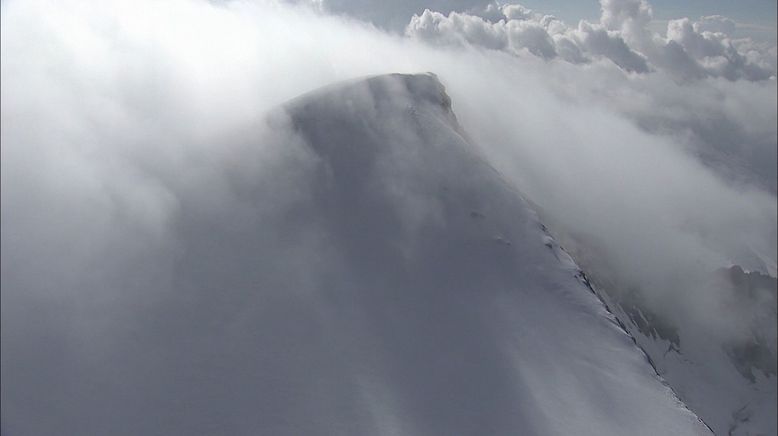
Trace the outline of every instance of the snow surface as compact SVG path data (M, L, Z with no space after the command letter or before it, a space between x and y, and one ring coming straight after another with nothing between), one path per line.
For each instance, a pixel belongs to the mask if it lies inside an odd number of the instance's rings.
M3 318L2 434L17 435L261 434L448 435L709 435L709 431L657 375L644 354L581 279L577 266L548 234L526 202L474 150L456 120L449 99L435 75L386 75L332 86L294 100L272 115L270 138L285 138L291 153L279 170L235 176L237 210L221 210L220 199L180 195L176 244L146 248L171 254L169 261L137 271L138 285L101 280L104 287L120 287L124 293L114 301L90 299L54 305L25 300L24 277L3 274L3 303L14 305L20 315ZM5 342L7 332L27 330L26 341ZM122 305L135 294L146 296L154 293L130 309ZM109 338L95 345L89 335ZM286 176L283 189L272 183Z
M652 359L658 371L674 389L681 399L693 410L718 434L737 436L778 434L776 419L776 408L778 404L778 380L775 375L775 367L772 374L768 374L757 368L751 368L752 381L740 373L728 351L728 343L719 335L677 316L670 321L678 333L678 343L673 343L666 338L640 330L619 304L608 304L619 318L624 320L628 330ZM775 357L775 298L762 304L765 311L773 314L763 321L767 325L754 325L752 336L736 343L758 343L766 341L770 354ZM737 312L737 304L731 304L732 317L748 319L754 315L751 309L745 313ZM638 313L649 328L654 327L638 309ZM740 295L738 299L746 299L747 295Z
M778 404L778 379L776 375L776 278L758 271L746 272L738 265L721 269L702 276L690 274L684 283L688 286L696 286L718 297L705 301L702 294L691 300L695 307L665 302L659 305L647 302L647 292L638 285L622 281L590 245L566 234L550 216L540 214L545 224L549 224L557 239L571 252L577 263L585 271L593 289L651 359L658 372L684 403L718 434L737 436L770 435L778 434L776 411ZM721 325L705 323L689 314L692 310L726 316Z

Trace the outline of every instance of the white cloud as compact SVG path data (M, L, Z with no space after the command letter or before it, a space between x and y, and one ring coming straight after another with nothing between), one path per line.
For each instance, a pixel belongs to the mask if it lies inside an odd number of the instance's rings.
M508 45L512 51L517 52L524 49L537 56L546 59L552 59L557 55L554 43L544 27L538 23L527 21L510 20L506 25L508 40Z
M661 69L671 74L677 80L689 81L707 77L723 77L728 79L767 80L776 73L774 48L755 44L749 38L735 43L729 35L734 31L734 22L722 16L706 16L695 22L686 18L669 21L666 36L656 34L650 30L653 14L651 7L645 0L602 0L601 5L602 13L599 23L580 22L576 28L572 28L552 16L543 15L517 4L496 5L492 3L479 12L462 13L452 12L447 15L427 10L421 16L415 15L406 28L406 34L414 38L430 42L457 41L488 49L503 50L518 54L522 48L537 56L546 59L561 58L569 62L582 63L592 59L609 59L627 72L647 73L654 69Z
M776 262L776 80L761 80L775 72L775 48L726 37L727 26L711 27L711 20L671 22L665 37L649 33L644 25L651 12L640 2L603 2L603 21L570 27L556 19L516 7L502 7L503 19L426 11L412 19L405 39L347 19L269 2L216 4L196 1L83 3L79 1L11 0L2 4L2 109L3 347L57 332L80 347L100 370L106 343L116 334L132 335L145 313L170 297L191 308L191 296L165 293L175 284L176 264L188 242L231 253L229 244L254 243L268 260L267 274L306 283L327 280L315 271L302 275L296 266L338 261L322 234L255 234L252 228L290 220L270 213L271 207L312 193L307 174L316 158L305 152L296 136L269 137L260 119L271 108L306 91L337 81L377 73L435 71L447 86L456 114L486 159L564 230L596 246L624 281L637 282L691 311L686 315L702 325L732 327L725 316L692 309L698 297L719 301L697 289L686 292L678 275L698 276L733 261L763 268L744 253ZM211 221L225 223L227 243L193 232ZM27 313L51 313L28 331L5 329L27 324ZM198 265L230 271L231 265L209 257ZM136 365L153 370L164 363L138 355ZM229 304L251 303L240 300L214 308L219 313L245 313ZM109 310L126 303L133 317ZM292 245L288 252L277 253L276 248Z
M517 20L521 21L526 20L537 20L538 16L530 9L526 8L521 5L517 4L505 4L500 9L502 13L507 20Z
M453 12L446 16L438 12L426 10L420 16L414 15L408 28L410 33L417 38L442 44L470 44L500 51L509 47L506 30L501 24L490 23L476 16Z
M628 72L632 72L645 73L649 71L649 66L644 57L631 49L617 32L609 31L598 25L593 25L585 21L581 21L576 32L573 32L583 52L589 53L596 56L601 56L610 60L623 69Z
M651 20L653 12L649 3L644 0L600 0L602 14L601 15L601 24L610 30L614 30L623 31L629 34L637 34L642 33Z
M727 35L731 35L735 32L736 26L734 21L726 17L719 15L714 15L710 16L704 16L694 23L694 30L699 33L706 32L721 33Z

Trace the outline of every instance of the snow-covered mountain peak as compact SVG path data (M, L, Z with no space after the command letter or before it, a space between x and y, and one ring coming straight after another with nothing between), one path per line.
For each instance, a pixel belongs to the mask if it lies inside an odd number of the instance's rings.
M167 183L180 212L169 218L169 237L123 250L97 246L95 268L103 273L78 281L59 276L43 284L30 274L3 274L3 298L18 309L3 316L3 332L33 340L3 341L3 381L4 434L76 434L471 435L702 435L710 432L659 377L644 354L590 290L574 263L547 233L528 204L479 154L457 123L442 85L433 75L387 75L335 85L298 98L276 111L265 130L236 145L225 139L218 159L196 158L201 184L189 173ZM8 268L22 268L24 258L4 242ZM33 325L26 321L43 307L57 314ZM39 295L69 295L70 299L29 299L31 288ZM71 345L83 335L96 340Z
M429 72L414 74L404 74L396 73L359 78L327 86L302 95L288 102L285 106L289 108L299 107L314 100L325 100L336 96L339 100L344 94L353 98L360 95L364 97L369 94L378 102L395 102L402 100L407 103L437 105L451 112L451 100L436 74Z
M648 360L585 285L575 264L547 234L534 211L508 183L481 158L458 124L443 86L433 75L385 75L331 86L296 99L284 108L293 128L320 159L313 204L323 232L337 242L357 303L371 320L369 329L382 338L382 353L392 371L382 374L373 373L375 385L390 389L409 426L421 434L486 433L557 434L702 434L709 432L657 377Z

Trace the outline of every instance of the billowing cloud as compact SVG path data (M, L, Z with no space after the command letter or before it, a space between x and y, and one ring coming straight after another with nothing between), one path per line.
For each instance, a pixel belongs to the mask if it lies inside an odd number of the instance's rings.
M726 17L719 15L713 15L711 16L704 16L694 23L694 30L699 33L706 32L720 33L726 35L731 35L735 33L736 25L734 21Z
M617 32L609 31L600 26L593 25L585 21L581 21L577 30L574 34L582 50L596 56L601 56L610 60L627 72L633 72L644 73L649 71L649 67L645 58L631 49Z
M509 46L507 31L504 26L488 22L477 16L453 12L446 16L438 12L426 10L419 16L414 15L408 28L408 33L416 38L441 44L455 44L460 45L469 44L497 50L506 50Z
M666 35L655 34L648 28L654 15L651 6L644 0L602 0L601 5L601 16L598 24L582 20L577 27L570 27L553 16L543 15L517 4L489 5L481 11L443 14L429 10L412 18L406 28L406 34L414 38L434 43L455 41L494 50L503 50L516 54L524 49L534 55L545 59L560 58L570 62L580 63L595 59L608 59L627 72L647 73L655 68L668 72L677 80L693 80L705 77L723 77L729 79L765 80L775 76L774 47L757 47L749 38L733 42L734 22L722 16L706 16L695 22L685 18L669 21Z
M623 31L631 35L642 33L651 20L653 15L652 9L649 3L645 0L600 0L601 12L600 22L607 30L614 30Z
M643 2L603 2L602 22L569 26L556 18L513 5L478 13L422 12L411 20L405 37L384 33L371 26L308 8L268 2L93 2L87 9L81 1L13 0L2 2L2 225L3 371L56 367L95 371L95 383L132 379L120 370L106 366L115 337L131 344L137 334L154 344L144 322L169 322L170 331L191 339L151 356L137 352L125 365L187 378L171 365L201 340L239 358L242 350L218 344L208 332L211 327L248 331L239 344L248 345L259 336L272 343L268 326L278 321L303 340L315 339L316 325L284 325L283 313L274 313L236 292L190 294L173 290L249 286L262 275L265 286L293 277L289 292L332 279L320 271L339 262L323 232L296 233L293 216L273 213L313 192L309 175L316 162L296 135L270 135L263 120L270 109L305 92L341 80L388 72L436 71L452 98L454 111L483 158L540 210L553 229L597 254L599 266L622 282L641 287L657 308L684 308L683 316L702 331L740 336L744 323L727 316L725 298L693 284L717 268L733 264L776 275L776 99L775 48L729 37L720 19L671 21L666 35L652 34L645 26L652 13ZM69 405L65 387L30 377L38 398ZM315 309L316 295L295 295L290 309L314 319L329 316ZM437 213L432 205L411 199L408 222ZM185 307L184 321L157 317L160 308ZM122 416L127 420L170 419L162 410L147 410L146 416ZM93 401L96 417L107 419L114 410ZM221 403L216 412L249 416L251 410L230 410ZM370 400L392 409L396 401L390 396ZM225 396L233 395L235 385L214 386ZM268 406L282 413L285 401L273 399ZM265 225L284 230L275 233L253 231ZM331 408L350 411L346 403Z

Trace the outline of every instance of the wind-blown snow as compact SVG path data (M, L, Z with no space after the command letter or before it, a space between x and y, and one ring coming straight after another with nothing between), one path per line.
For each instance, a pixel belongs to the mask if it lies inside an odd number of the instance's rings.
M609 13L584 31L609 38L598 48L622 55L624 47L647 58L648 72L628 72L605 56L552 37L557 56L550 57L543 32L579 32L517 5L479 15L493 23L509 19L513 50L497 50L474 43L438 45L416 35L396 36L344 17L328 15L325 0L316 11L271 0L213 2L202 0L150 1L10 0L1 2L2 135L2 348L27 352L12 373L3 371L4 390L10 374L36 386L52 384L51 396L23 394L49 404L51 418L61 420L74 396L57 396L74 380L97 380L125 396L130 372L113 372L99 363L127 355L111 349L112 343L165 344L127 358L126 368L144 367L149 376L172 373L175 351L164 334L153 340L151 323L199 338L213 328L159 315L179 303L188 318L229 320L245 304L240 289L257 275L295 281L294 290L307 290L337 258L320 231L285 231L301 218L294 206L310 202L319 158L296 134L257 121L268 109L306 91L349 78L392 72L437 71L455 102L457 116L485 158L533 203L554 235L594 279L609 278L620 285L601 288L606 292L639 291L647 307L658 314L679 316L695 331L750 340L747 314L758 315L771 307L754 300L752 310L729 311L728 291L704 286L712 271L732 265L776 275L776 80L746 76L755 64L775 72L775 47L716 35L731 32L731 25L722 16L675 22L671 41L689 43L674 63L659 65L661 51L648 55L652 45L671 46L666 32L648 41L645 1L602 1ZM707 378L708 390L675 390L707 423L726 433L733 410L713 409L727 396L739 407L750 382L719 350L716 365L729 365L726 379ZM391 198L409 196L401 228L417 229L434 211L401 176ZM706 67L726 67L681 81L675 73L690 55ZM170 292L181 287L227 289L224 302ZM706 55L713 42L739 53L725 62ZM180 266L187 247L203 255L195 271ZM460 1L428 3L433 11L465 10ZM750 407L766 411L776 401L774 388ZM363 401L390 409L394 398L365 394ZM642 342L657 363L667 344ZM681 357L668 353L668 359L685 359L690 330L681 331ZM503 234L488 235L496 245L513 246ZM404 420L389 412L376 417L387 424ZM407 253L414 236L392 241ZM74 369L85 359L96 362L87 372ZM201 339L181 345L195 349L212 343ZM262 250L261 262L237 255ZM277 228L277 232L256 234L256 228ZM108 402L95 410L115 413ZM474 221L486 214L473 210ZM230 392L230 384L213 388Z
M113 288L109 294L79 295L56 306L42 305L24 292L33 278L10 269L3 270L3 303L16 309L3 315L3 337L22 340L3 341L3 431L12 434L446 434L645 434L707 434L707 430L657 377L645 357L592 293L577 278L575 264L563 259L529 207L474 150L457 123L444 90L433 75L393 75L352 82L297 99L275 113L256 142L287 149L278 170L265 166L262 173L243 172L239 161L226 181L233 187L232 209L222 210L218 186L209 194L187 192L185 176L180 177L174 239L136 247L131 264L122 252L107 252L109 268L58 286L76 286L85 279L92 288ZM280 177L300 194L280 200L273 195ZM4 238L4 268L15 260ZM135 273L137 282L118 281ZM167 260L147 265L143 258Z

